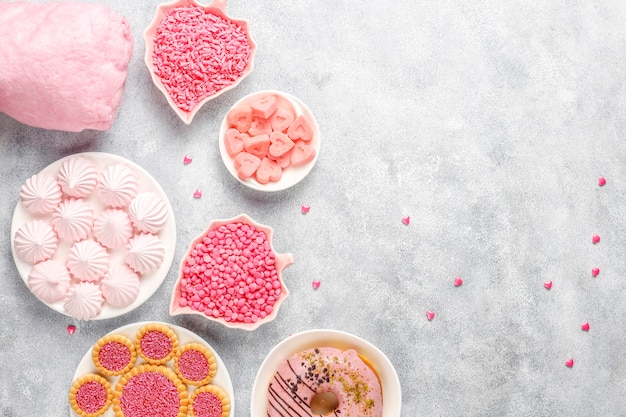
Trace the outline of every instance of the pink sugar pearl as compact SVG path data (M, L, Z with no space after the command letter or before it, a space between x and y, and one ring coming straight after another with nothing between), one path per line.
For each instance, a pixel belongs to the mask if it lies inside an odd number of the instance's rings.
M253 226L242 223L230 223L209 231L202 241L197 244L186 259L181 282L181 297L178 304L182 307L186 306L211 317L222 318L228 322L253 323L272 313L275 303L281 295L282 287L275 265L275 255L271 248L265 232L258 230Z

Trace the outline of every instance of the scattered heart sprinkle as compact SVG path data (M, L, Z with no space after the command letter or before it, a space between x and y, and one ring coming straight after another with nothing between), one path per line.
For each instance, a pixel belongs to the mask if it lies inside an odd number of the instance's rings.
M183 161L184 165L187 165L191 163L192 161L192 157L188 156L190 155L185 155Z
M197 199L201 198L203 194L201 190L197 189L196 189L193 195L193 197Z
M597 277L599 275L600 271L600 269L598 268L593 268L592 271L592 275L593 277Z
M410 216L406 216L402 218L402 223L406 225L409 225L410 223Z
M574 365L574 361L571 357L570 359L568 359L565 363L566 366L570 368L572 368Z
M590 327L589 323L587 322L586 322L581 325L581 330L585 331L589 331Z
M307 214L310 210L310 206L308 205L304 205L304 203L301 207L301 210L302 214Z
M544 282L544 284L543 284L546 289L549 290L551 289L553 284L551 280Z
M426 314L428 320L431 321L433 320L435 316L435 312L431 311L427 311Z
M603 186L606 184L606 179L603 177L599 177L598 181L598 185L602 187Z
M318 289L321 283L319 280L314 280L316 281L312 281L312 285L314 289Z
M76 331L76 326L72 325L68 325L67 327L67 331L70 335L74 335Z
M595 244L599 243L601 239L599 235L593 235L592 238L592 243Z
M458 277L456 277L454 281L454 286L457 287L461 286L463 283L463 282L462 278Z

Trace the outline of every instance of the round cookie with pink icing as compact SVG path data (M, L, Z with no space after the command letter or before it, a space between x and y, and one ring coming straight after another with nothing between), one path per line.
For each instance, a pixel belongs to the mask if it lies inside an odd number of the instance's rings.
M280 364L269 385L267 417L284 417L307 415L357 416L362 417L382 417L383 408L382 387L374 368L353 349L342 350L330 347L320 347L299 352Z

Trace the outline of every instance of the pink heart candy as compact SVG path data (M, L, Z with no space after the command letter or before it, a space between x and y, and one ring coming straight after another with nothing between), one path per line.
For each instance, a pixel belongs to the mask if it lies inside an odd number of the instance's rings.
M456 277L454 281L454 286L457 287L461 286L463 284L463 280L459 277Z
M549 281L544 282L544 287L548 290L550 290L551 289L553 284L551 280Z
M592 238L592 243L595 244L599 243L601 239L599 235L593 235Z
M318 289L321 283L320 281L316 280L312 282L312 285L314 289Z
M406 225L409 225L410 223L410 216L406 216L402 218L402 223Z
M291 155L292 151L291 150L279 157L274 158L270 156L271 159L275 160L280 167L284 169L288 167L291 163Z
M192 162L192 158L190 156L186 155L185 154L183 161L184 165L190 164Z
M251 105L253 116L265 119L268 119L274 112L277 108L277 99L275 95L268 95L260 98L254 101Z
M273 131L269 137L271 144L268 152L270 157L274 158L278 158L290 151L295 145L295 144L288 136L281 132Z
M574 362L573 358L568 359L565 363L565 367L566 366L570 368L572 368L574 366Z
M310 162L315 158L316 153L315 148L301 141L298 141L293 148L291 152L291 165L296 166L300 166Z
M435 316L435 312L431 311L427 311L426 314L428 320L431 321L433 320Z
M289 127L287 133L289 137L293 140L301 139L305 141L310 141L313 136L313 131L311 127L307 121L304 116L300 115L301 116L296 117Z
M301 209L302 214L307 214L310 210L310 206L308 205L303 205L302 204Z
M271 181L276 182L280 180L282 176L282 168L274 161L268 158L263 158L260 163L256 171L256 178L258 182L262 184L266 184Z
M600 269L598 268L593 268L592 271L592 275L593 277L597 277L599 275L600 271Z
M293 122L295 118L294 114L288 109L279 106L270 118L270 123L273 131L280 132L285 132Z
M268 135L272 133L272 128L269 120L260 118L254 118L248 130L249 135L252 136L264 135Z
M74 335L76 331L76 326L72 325L68 325L67 327L67 331L70 335Z
M598 180L598 185L602 187L603 186L605 185L607 181L606 180L604 177L600 177Z
M238 129L234 128L230 128L225 132L224 141L225 147L229 155L233 157L245 149L245 141L250 137L245 133L241 133Z
M239 178L244 179L250 178L257 170L261 163L261 159L256 156L244 151L245 152L241 152L234 157L234 164L238 174Z
M587 322L586 322L581 325L581 329L584 331L589 331L590 327L589 323Z
M252 108L245 106L240 106L230 110L227 116L227 121L231 127L232 126L242 133L246 132L250 129L253 118L252 113Z
M245 138L244 143L245 151L256 156L260 158L264 158L268 154L270 143L269 135L265 134Z

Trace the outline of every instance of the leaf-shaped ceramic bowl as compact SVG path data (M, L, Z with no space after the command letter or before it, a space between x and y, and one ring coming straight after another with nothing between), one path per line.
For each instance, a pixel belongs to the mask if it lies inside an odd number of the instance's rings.
M212 221L206 230L192 241L180 264L179 275L173 290L170 306L169 315L194 314L219 323L227 327L251 331L275 319L282 303L288 296L289 292L282 279L282 271L294 262L295 258L291 253L280 254L275 251L272 244L273 228L259 224L244 214L233 218ZM268 269L250 265L254 261L255 245L267 245L272 256L268 255L269 261L263 261L265 266L273 264L274 275L269 277L253 276ZM210 255L216 253L226 254L229 263L209 266L216 258ZM234 235L250 230L250 226L262 234L252 241L253 233L245 237L250 243L244 241L244 235L239 238ZM263 309L269 304L270 296L273 300L272 310L259 314L254 313L254 308ZM228 271L216 274L202 272L211 268L220 268L225 269L231 267ZM232 227L226 236L220 234L221 226ZM233 312L238 314L240 319L232 320ZM194 300L190 295L195 290L198 297ZM202 256L202 263L195 260ZM231 275L230 283L226 273ZM195 282L193 290L190 282Z
M226 13L226 6L227 0L214 0L207 6L200 5L194 0L175 0L174 2L158 5L154 19L143 33L146 48L145 55L145 62L155 85L164 95L170 106L185 124L190 124L195 115L206 102L217 97L223 93L234 88L252 72L256 48L256 44L250 34L249 25L246 20L230 18ZM249 51L246 65L235 80L230 84L219 87L214 93L199 100L193 107L188 110L181 108L172 97L165 85L163 79L157 74L154 59L154 48L157 37L157 31L164 17L168 15L172 9L192 7L201 7L207 14L211 14L240 27L245 35ZM210 74L210 69L203 65L199 73ZM196 45L207 46L198 40ZM186 71L183 75L189 75Z

